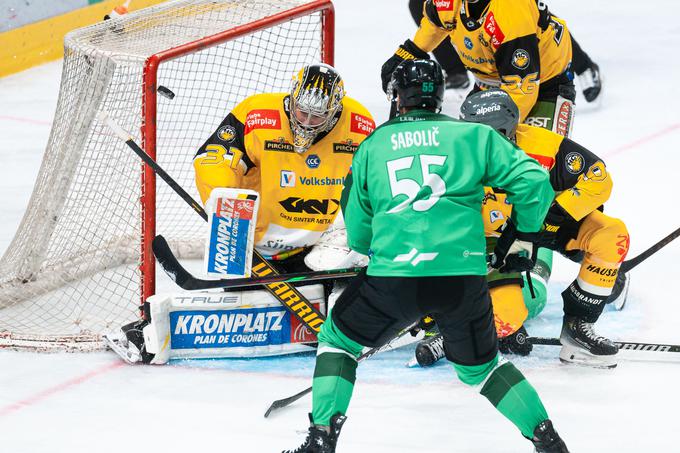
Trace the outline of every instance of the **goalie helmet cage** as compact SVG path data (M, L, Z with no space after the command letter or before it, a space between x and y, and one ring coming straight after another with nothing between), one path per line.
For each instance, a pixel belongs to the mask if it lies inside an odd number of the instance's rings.
M164 235L181 258L202 257L205 223L147 167L95 116L104 110L134 136L170 175L197 199L192 164L194 154L236 104L249 95L262 92L283 92L289 90L291 77L303 64L321 61L333 65L334 12L331 0L175 0L71 32L66 37L60 93L50 137L29 205L13 240L0 261L0 346L17 348L86 350L102 348L101 335L139 317L139 304L155 292L156 270L150 244L157 231Z

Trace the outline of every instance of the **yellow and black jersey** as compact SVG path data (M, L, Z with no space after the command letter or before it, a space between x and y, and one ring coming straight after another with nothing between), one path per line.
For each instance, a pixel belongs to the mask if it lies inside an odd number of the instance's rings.
M246 99L234 108L196 154L194 161L197 187L204 204L215 187L234 187L256 190L261 196L257 221L255 242L257 250L266 257L276 258L314 244L322 233L331 225L340 209L340 198L345 177L351 165L353 154L365 137L374 130L375 124L369 112L357 101L345 96L342 101L342 108L335 116L333 129L317 136L313 145L303 154L294 151L292 134L289 121L289 94L283 93L254 95Z
M512 96L520 111L520 121L524 121L537 100L539 85L565 72L572 58L572 47L569 32L563 20L551 14L543 1L535 0L482 0L470 5L460 0L426 0L424 8L424 16L413 40L420 49L430 53L442 40L449 36L463 63L476 77L480 86L498 86Z
M536 160L549 172L551 184L556 194L555 200L570 216L579 221L605 203L609 198L613 184L611 176L607 172L604 162L597 156L585 148L571 140L546 129L524 124L519 124L516 135L516 143L525 153ZM506 197L502 190L486 188L483 206L483 214L487 236L499 236L500 229L511 212L512 206L506 203Z

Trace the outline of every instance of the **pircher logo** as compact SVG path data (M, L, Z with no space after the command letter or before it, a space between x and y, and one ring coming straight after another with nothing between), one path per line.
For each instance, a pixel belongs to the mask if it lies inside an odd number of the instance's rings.
M341 153L354 154L358 148L359 144L353 142L352 139L347 139L346 141L339 143L333 143L333 153Z
M321 200L311 199L306 200L298 197L290 197L284 200L278 202L287 212L294 213L303 213L317 215L331 215L336 213L340 205L339 200L335 199L325 199Z
M283 137L279 137L278 139L274 140L265 140L264 147L265 151L270 151L287 152L294 153L294 146L286 141Z
M576 152L571 152L566 156L565 161L565 165L568 172L572 174L579 174L583 170L584 166L584 158L580 153Z
M279 282L266 285L267 290L285 306L290 308L291 312L307 327L314 332L318 333L324 321L323 317L320 312L307 301L295 288L284 282ZM256 276L264 276L272 274L274 270L268 263L262 261L252 266L252 273Z
M489 42L485 39L483 31L478 34L478 39L481 44L485 47L489 47Z
M525 69L529 65L530 59L529 54L526 50L522 49L518 49L513 52L512 58L512 65L518 69Z
M615 277L618 273L618 268L614 269L615 268L609 268L597 266L590 264L592 265L588 265L586 269L590 272L609 277Z

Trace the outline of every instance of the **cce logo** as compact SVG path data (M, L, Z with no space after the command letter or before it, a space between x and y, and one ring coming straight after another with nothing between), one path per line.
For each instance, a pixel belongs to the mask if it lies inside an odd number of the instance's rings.
M306 162L307 166L311 169L315 169L319 167L320 165L320 160L319 156L315 154L312 154L307 157Z

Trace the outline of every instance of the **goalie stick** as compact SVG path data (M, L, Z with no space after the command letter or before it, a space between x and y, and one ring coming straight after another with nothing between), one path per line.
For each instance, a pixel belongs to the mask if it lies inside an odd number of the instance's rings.
M362 354L357 360L357 362L361 362L371 357L376 354L402 346L400 340L419 326L420 320L407 327L403 330L395 337L387 343L379 347L374 347ZM267 418L272 412L287 406L313 391L311 386L292 396L274 401L265 412L264 417ZM419 333L424 331L422 329Z
M276 282L263 285L266 290L306 327L317 334L325 318L296 288L284 282ZM106 125L122 140L191 207L198 214L206 221L208 221L208 215L200 204L189 194L150 156L134 141L133 137L119 125L106 112L102 111L97 114L98 121ZM257 277L262 277L279 274L277 270L263 257L255 250L253 250L253 260L252 273ZM170 278L175 277L169 273Z
M177 285L186 290L200 290L222 288L226 291L234 289L254 289L262 285L280 282L293 283L329 280L330 279L344 279L356 276L363 268L350 268L280 274L272 274L246 278L211 280L196 278L182 266L172 252L166 240L161 234L153 239L152 246L154 254L164 270L174 281Z

